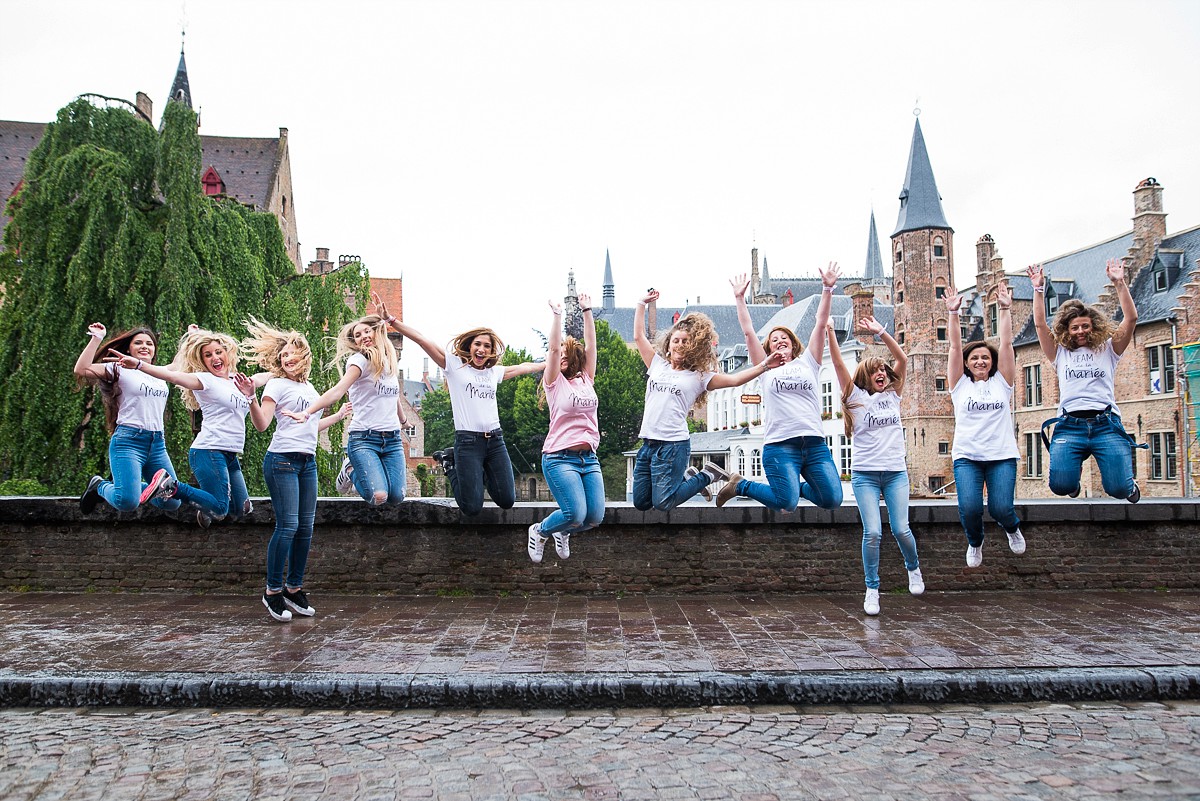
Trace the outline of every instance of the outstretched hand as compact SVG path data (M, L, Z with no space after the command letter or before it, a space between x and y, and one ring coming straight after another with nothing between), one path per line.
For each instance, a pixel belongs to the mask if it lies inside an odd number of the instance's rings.
M750 280L746 274L742 273L731 278L729 282L732 288L735 298L744 298L749 288Z
M997 284L997 293L996 297L998 306L1001 310L1006 310L1011 308L1012 302L1012 295L1006 279L1002 277Z
M581 310L590 310L592 306L590 295L586 293L579 293L577 296L578 303Z
M1106 264L1106 274L1110 281L1115 285L1125 282L1125 265L1120 259L1109 259Z
M102 323L96 322L88 325L88 334L100 340L103 340L106 334L106 328Z
M963 297L957 293L956 289L949 287L944 298L946 306L948 312L959 312L963 301Z
M386 305L377 291L371 291L371 297L376 316L377 316L384 320L388 320L390 317Z
M1044 270L1040 264L1032 264L1027 267L1027 272L1034 290L1037 291L1044 287L1045 279Z
M230 376L237 389L247 398L252 400L255 397L256 391L253 380L241 372L237 372Z
M873 336L879 336L885 331L885 327L874 318L871 316L866 316L860 321L861 327Z
M826 269L822 270L819 269L820 275L824 287L835 287L840 274L840 270L837 263L831 261Z

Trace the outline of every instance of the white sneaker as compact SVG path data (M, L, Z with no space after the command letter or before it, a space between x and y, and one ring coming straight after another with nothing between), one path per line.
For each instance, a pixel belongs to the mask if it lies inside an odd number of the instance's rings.
M699 494L703 497L705 501L712 501L714 496L709 485L705 485L699 490ZM700 471L693 466L689 466L685 471L684 475L685 479L698 475Z
M920 568L908 572L908 583L910 595L919 595L923 594L925 590L925 586Z
M530 558L534 563L540 563L543 558L544 547L547 540L547 537L541 535L541 523L535 523L528 528L527 551Z
M1026 544L1022 532L1018 529L1014 532L1006 532L1010 549L1012 553L1020 555L1024 553L1026 549Z
M556 532L552 535L554 540L556 553L560 559L566 560L570 557L570 532Z
M982 546L975 547L969 545L966 554L966 563L967 567L974 568L981 566L982 562Z
M340 471L335 480L335 486L339 494L346 496L352 496L357 494L353 481L354 468L348 456L344 458Z
M879 590L868 588L865 594L863 605L864 612L870 616L878 615L880 611L879 596Z

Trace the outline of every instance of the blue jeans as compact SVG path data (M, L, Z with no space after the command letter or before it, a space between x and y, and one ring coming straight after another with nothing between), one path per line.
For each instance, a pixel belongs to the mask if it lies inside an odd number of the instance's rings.
M824 509L832 509L840 506L844 498L839 474L823 437L811 436L800 436L776 443L766 444L763 449L763 467L768 481L767 485L744 479L738 484L737 493L754 499L771 509L792 511L796 508L801 497Z
M189 448L188 458L192 471L200 485L202 491L197 491L195 502L209 515L215 519L220 519L232 513L234 520L243 517L245 504L249 497L238 454L229 451ZM201 498L206 495L213 500L207 504Z
M541 523L542 534L549 534L565 531L573 533L596 527L603 521L605 503L603 479L598 458L594 452L560 451L542 454L542 471L553 495L560 507Z
M103 481L98 488L99 493L111 506L120 511L131 511L138 508L140 496L148 481L158 470L164 469L174 478L176 474L166 450L163 432L151 431L128 425L118 425L112 435L109 446L109 459L112 481ZM184 493L179 493L176 497L165 500L154 499L151 504L163 510L174 510L180 508ZM187 486L181 484L180 489Z
M268 591L275 592L284 589L284 568L288 568L286 586L294 590L302 587L313 532L318 490L315 455L296 453L276 453L268 451L264 456L263 471L275 514L275 528L268 546L266 583Z
M985 484L987 489L987 509L992 518L1008 533L1019 530L1021 523L1014 510L1017 458L982 462L959 457L954 460L953 466L957 492L960 519L970 545L977 548L984 543L983 516Z
M851 475L851 486L854 493L863 527L862 555L866 588L878 589L880 585L878 570L882 523L879 507L881 496L886 502L890 529L899 546L904 558L906 569L910 571L918 569L919 565L916 543L909 526L909 479L906 471L855 471Z
M515 482L512 465L500 428L488 433L465 431L455 431L454 465L448 472L453 494L460 509L465 515L472 516L479 514L483 506L483 494L485 486L489 495L499 508L510 509L515 505Z
M373 505L398 505L405 499L406 475L403 445L399 430L387 431L361 431L351 432L348 438L347 453L354 470L354 486L361 497Z
M684 480L684 476L690 457L690 440L675 441L645 440L635 459L633 474L632 498L635 508L642 510L653 508L663 511L672 509L695 495L712 480L703 472Z
M1094 457L1099 468L1104 491L1111 497L1123 499L1130 495L1134 486L1131 451L1132 443L1123 428L1120 418L1110 412L1090 419L1065 416L1055 424L1049 450L1049 487L1056 495L1067 495L1079 490L1083 461L1090 455Z

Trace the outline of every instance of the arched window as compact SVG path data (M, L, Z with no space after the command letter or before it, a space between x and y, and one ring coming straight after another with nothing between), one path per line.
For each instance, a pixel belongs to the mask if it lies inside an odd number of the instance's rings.
M762 476L763 470L761 452L758 448L752 451L751 470L751 476Z
M939 235L934 237L933 244L933 256L936 258L946 258L945 249L945 243L943 237Z
M738 467L737 472L741 474L746 474L745 453L740 447L737 451L737 461Z

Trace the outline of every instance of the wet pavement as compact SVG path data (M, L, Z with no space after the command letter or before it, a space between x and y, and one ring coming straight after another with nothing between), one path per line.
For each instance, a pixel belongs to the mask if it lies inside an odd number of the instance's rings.
M269 619L257 596L69 593L0 593L0 705L132 704L136 705L454 707L587 707L703 705L709 703L789 703L1200 698L1200 592L1096 592L940 593L884 595L878 618L863 616L858 595L553 597L384 597L311 595L317 615L282 624Z

